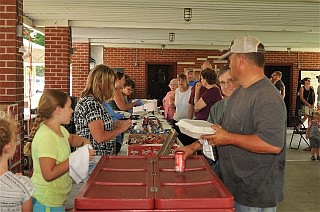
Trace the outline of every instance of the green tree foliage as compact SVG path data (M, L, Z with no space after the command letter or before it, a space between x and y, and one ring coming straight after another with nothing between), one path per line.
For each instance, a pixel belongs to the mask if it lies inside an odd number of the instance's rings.
M45 36L39 33L38 32L33 40L32 38L32 42L33 42L39 45L44 46L45 44Z
M32 30L26 27L24 27L24 38L30 41L39 45L44 46L45 44L45 36L39 33L36 33L34 37L31 37Z

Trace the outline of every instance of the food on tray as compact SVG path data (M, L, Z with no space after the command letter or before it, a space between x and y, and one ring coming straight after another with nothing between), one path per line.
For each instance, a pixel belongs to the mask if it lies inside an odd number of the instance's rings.
M128 144L131 145L136 145L153 144L162 144L164 141L166 137L164 136L148 134L147 135L141 134L137 134L133 135L129 135L129 139Z
M138 122L134 123L132 128L130 129L130 133L135 134L167 134L171 129L166 126L166 128L163 128L162 123L159 118L158 118L154 116L149 116L143 118L142 122Z

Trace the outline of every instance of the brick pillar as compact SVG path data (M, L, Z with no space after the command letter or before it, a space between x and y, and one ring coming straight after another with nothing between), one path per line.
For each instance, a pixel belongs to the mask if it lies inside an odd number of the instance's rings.
M70 27L45 27L45 89L52 88L61 90L69 94L70 92L70 60L71 38L71 31Z
M75 96L79 97L81 92L85 87L86 82L90 68L90 44L88 43L83 43L73 42L72 45L74 52L73 50L72 61L72 95Z
M16 133L18 145L13 159L10 164L12 172L21 172L21 151L23 140L23 121L24 81L23 64L22 55L19 51L19 47L23 45L21 35L17 35L17 25L22 25L23 4L23 0L11 1L13 0L1 0L0 11L0 76L0 105L9 104L18 104L18 108L16 112L17 116L15 117L18 122L18 129Z

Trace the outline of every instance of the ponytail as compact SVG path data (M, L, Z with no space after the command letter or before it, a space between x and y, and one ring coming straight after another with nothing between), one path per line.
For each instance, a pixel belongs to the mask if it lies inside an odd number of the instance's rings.
M37 130L39 129L40 125L45 119L46 118L42 117L38 114L33 123L33 125L29 135L29 140L33 140L34 137Z

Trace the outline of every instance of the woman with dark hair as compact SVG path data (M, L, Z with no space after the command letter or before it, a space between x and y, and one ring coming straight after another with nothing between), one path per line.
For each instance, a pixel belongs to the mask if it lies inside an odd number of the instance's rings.
M211 108L214 104L215 103L221 100L222 100L222 95L220 89L217 84L218 81L216 72L214 70L210 69L206 69L201 72L200 82L197 83L195 89L194 107L195 113L195 119L200 120L207 120ZM204 95L200 96L200 90L201 86L206 88L207 90L202 94Z
M116 74L115 84L115 88L114 93L112 98L113 99L108 102L115 111L127 111L131 109L135 106L139 106L142 105L142 101L140 100L134 102L128 103L125 100L125 98L122 91L126 82L125 77L126 76L122 73L118 72Z
M135 83L134 82L131 78L127 77L125 81L124 87L123 87L122 91L124 98L124 99L126 103L130 103L132 101L128 99L130 98L129 97L133 92L135 87Z

